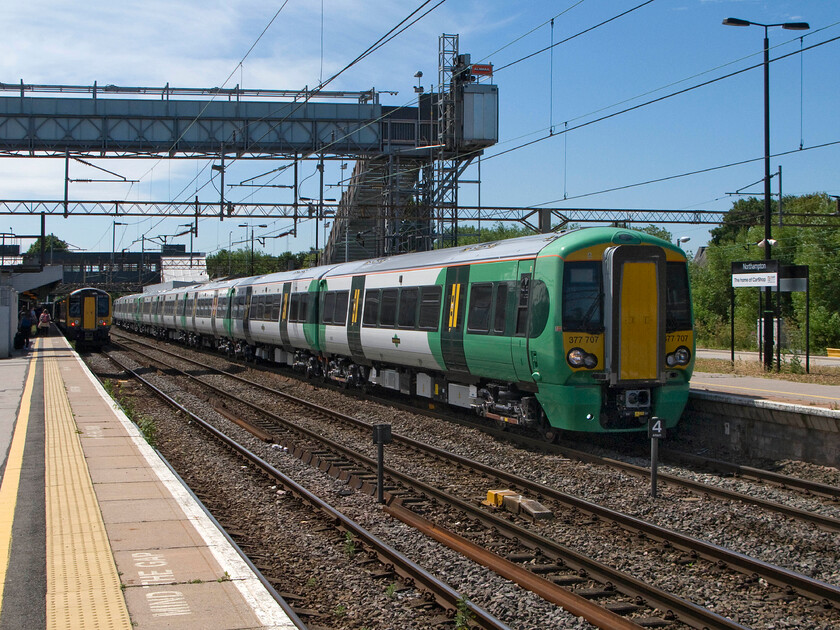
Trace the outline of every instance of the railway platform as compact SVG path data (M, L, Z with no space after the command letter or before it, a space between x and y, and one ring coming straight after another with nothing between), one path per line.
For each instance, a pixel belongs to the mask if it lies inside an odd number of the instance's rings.
M186 487L115 404L62 336L34 339L33 347L0 362L0 453L3 457L0 493L0 630L22 629L121 628L291 629L305 627L286 603L257 574Z
M771 378L740 376L726 374L694 371L690 385L692 393L708 392L728 395L737 399L768 401L789 405L821 408L837 411L840 417L840 386L813 384Z

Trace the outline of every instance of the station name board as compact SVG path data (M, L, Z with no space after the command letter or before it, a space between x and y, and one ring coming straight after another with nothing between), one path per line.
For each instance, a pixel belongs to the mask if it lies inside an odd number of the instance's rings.
M779 264L777 260L770 260L766 261L755 261L731 262L732 286L736 288L743 287L777 287L779 279Z

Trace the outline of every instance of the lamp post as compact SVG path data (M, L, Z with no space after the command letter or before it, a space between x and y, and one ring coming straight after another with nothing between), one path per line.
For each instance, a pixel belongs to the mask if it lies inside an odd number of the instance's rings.
M771 211L770 140L769 85L769 47L768 28L773 27L781 27L788 30L809 30L809 24L805 22L791 22L771 24L765 24L734 18L726 18L722 23L729 26L740 26L744 27L752 25L763 27L765 31L764 38L763 59L764 81L764 134L765 154L764 163L765 167L764 184L764 256L765 262L771 260ZM765 369L769 371L773 368L773 313L771 309L772 295L771 286L766 286L765 291L765 303L763 317L763 360Z
M421 146L421 106L424 89L419 80L423 77L423 71L417 71L414 75L417 80L418 85L414 87L414 91L417 95L418 101L417 130L415 138L415 146Z
M192 269L193 257L193 244L194 228L192 223L190 224L180 224L179 227L185 227L189 228L190 240L190 266Z
M232 254L231 250L232 246L232 231L233 230L229 231L229 246L227 251L228 253L228 277L232 276L231 275L231 262Z
M113 277L115 261L115 240L116 226L121 225L128 225L121 222L114 221L113 224L112 242L111 259L110 270L111 276L111 280L113 283Z
M681 236L683 237L679 237L676 241L677 246L681 248L682 248L683 244L688 242L692 239L691 238L687 236Z
M254 228L257 227L264 228L268 227L267 224L260 224L256 226L251 225L250 248L249 275L254 276ZM239 227L243 227L246 228L246 243L248 238L248 230L249 224L245 223L243 224L239 224Z

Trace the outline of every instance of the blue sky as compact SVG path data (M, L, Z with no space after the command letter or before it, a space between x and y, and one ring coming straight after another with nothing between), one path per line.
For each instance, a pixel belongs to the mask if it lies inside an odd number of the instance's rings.
M763 75L759 68L563 134L563 130L762 62L763 29L722 26L727 16L765 23L808 21L811 31L770 30L771 59L840 36L840 3L824 0L657 0L631 11L645 0L504 2L500 0L448 0L396 39L338 77L327 89L399 91L380 98L384 105L412 105L418 69L426 90L436 81L439 34L460 34L460 51L477 63L494 63L500 95L500 142L482 158L482 205L523 206L542 204L559 207L729 210L735 197L725 195L763 178ZM0 81L46 84L209 87L299 89L333 75L422 3L416 0L251 0L172 0L59 2L54 0L32 0L7 5L3 10L4 52L0 57ZM840 39L771 64L771 153L793 152L770 160L773 173L782 165L784 194L819 192L840 195L840 144L809 148L840 141ZM70 199L166 200L176 198L218 199L204 161L106 160L95 162L139 184L71 184ZM63 199L64 163L62 159L3 158L0 162L0 199ZM110 218L47 217L47 231L86 251L109 251L114 233ZM116 249L141 247L135 239L179 232L183 219L123 217L116 231ZM210 253L246 237L241 220L220 222L202 219L194 250ZM298 238L268 239L264 252L304 251L314 244L314 225L302 224ZM231 200L292 202L290 191L235 188L226 193ZM277 167L278 163L244 161L232 164L225 178L229 184ZM32 235L41 229L36 217L0 216L0 230ZM676 236L690 236L689 251L707 242L708 226L664 225ZM314 161L301 168L301 196L319 195ZM254 220L257 236L287 231L289 220ZM508 64L625 12L630 13L526 60ZM640 183L758 158L752 163L646 185ZM459 194L462 204L474 204L478 186L466 183ZM98 172L73 163L71 178L95 178ZM328 185L339 182L338 162L328 163L325 180ZM547 134L553 125L555 136L523 148L496 155ZM276 18L241 66L240 61L281 6ZM325 197L338 197L338 188L328 188ZM760 182L747 190L763 194ZM463 177L476 179L475 166ZM173 242L190 243L188 235Z

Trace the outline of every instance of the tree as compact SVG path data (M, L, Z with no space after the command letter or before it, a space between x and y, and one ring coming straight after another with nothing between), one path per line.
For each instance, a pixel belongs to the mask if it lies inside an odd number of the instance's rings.
M640 228L636 228L640 231L667 241L672 243L673 237L671 232L665 229L651 224L647 226Z
M50 234L45 237L44 241L45 245L44 250L46 252L64 252L69 251L68 243L58 238L54 234ZM41 249L41 239L39 236L26 252L26 255L40 255Z
M740 199L734 202L732 207L724 217L723 222L720 226L711 230L711 244L718 245L728 242L735 242L743 232L753 225L763 225L764 219L764 202L755 197L751 197L744 199ZM775 212L777 205L775 201L771 201L771 212Z
M476 227L470 226L466 226L459 229L459 233L458 246L476 244L479 242L479 236L481 242L490 242L530 235L534 234L533 230L527 227L513 224L507 225L498 222L491 228L482 227L480 231Z
M840 268L836 253L840 248L840 231L832 227L837 221L829 218L837 206L826 194L817 194L783 197L783 215L793 214L802 215L788 221L808 227L778 227L775 213L771 233L777 243L772 250L772 258L782 265L808 265L810 278L810 346L815 349L840 346L840 290ZM692 262L689 267L694 301L695 329L699 345L722 347L729 345L731 262L763 259L764 252L755 245L764 238L763 202L755 198L736 201L720 228L714 229L702 266ZM737 347L756 347L756 321L758 317L758 292L747 289L737 289L736 294L735 328ZM788 334L790 350L804 350L806 306L804 293L782 293L779 297L782 318Z

